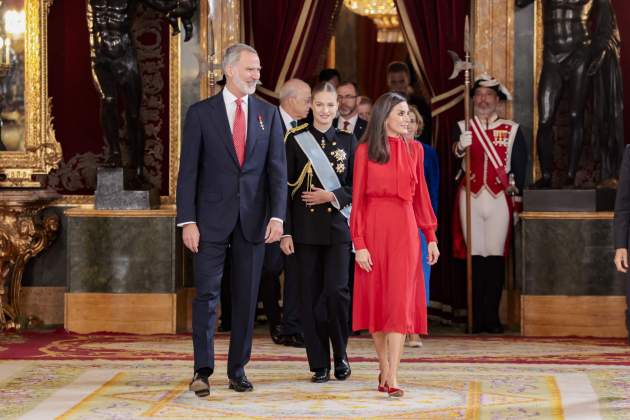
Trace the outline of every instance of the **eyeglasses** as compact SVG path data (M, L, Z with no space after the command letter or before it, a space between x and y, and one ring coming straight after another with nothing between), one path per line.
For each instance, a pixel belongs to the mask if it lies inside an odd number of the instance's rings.
M351 96L353 95L346 95L344 96L338 96L338 101L351 100L353 100L357 98L357 95Z

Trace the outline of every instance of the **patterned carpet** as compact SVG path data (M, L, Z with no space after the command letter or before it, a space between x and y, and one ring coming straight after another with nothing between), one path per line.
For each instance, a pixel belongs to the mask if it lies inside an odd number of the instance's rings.
M0 336L0 419L46 419L50 418L83 419L189 418L224 419L380 418L399 419L630 419L630 348L621 340L575 339L537 339L482 337L441 337L425 339L422 349L405 349L400 381L407 393L401 400L392 400L375 391L377 372L370 339L362 337L351 339L349 349L353 373L347 382L331 381L324 385L310 384L304 350L273 345L266 335L255 337L252 362L247 367L247 375L256 387L253 393L237 394L227 389L225 358L228 340L224 334L217 338L218 360L210 397L201 400L186 390L192 367L190 335L142 336L106 334L78 335L56 332L48 333Z

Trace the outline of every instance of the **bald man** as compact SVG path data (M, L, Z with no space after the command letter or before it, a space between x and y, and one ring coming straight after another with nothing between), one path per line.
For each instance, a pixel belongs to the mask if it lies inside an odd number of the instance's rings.
M261 284L261 295L269 323L272 340L277 344L294 347L304 347L304 341L299 320L298 293L295 256L285 256L281 253L278 243L266 245L264 263ZM300 79L289 79L281 88L279 94L280 103L279 110L285 135L289 129L297 126L299 121L305 119L309 113L311 101L311 90L309 85ZM283 269L285 273L283 297L283 312L281 318L277 298L279 294L279 276Z

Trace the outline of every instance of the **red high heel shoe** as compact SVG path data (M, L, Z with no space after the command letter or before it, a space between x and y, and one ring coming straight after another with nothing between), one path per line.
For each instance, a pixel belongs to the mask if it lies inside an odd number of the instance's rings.
M404 396L404 390L403 390L399 388L391 387L389 387L387 388L388 396L391 397L399 398Z
M381 385L381 373L379 373L378 380L378 392L388 392L389 388L389 387L386 382L384 385Z

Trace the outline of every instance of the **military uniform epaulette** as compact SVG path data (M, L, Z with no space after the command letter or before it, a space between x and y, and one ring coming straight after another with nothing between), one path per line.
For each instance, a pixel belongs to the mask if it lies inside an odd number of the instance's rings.
M284 139L285 144L287 139L289 135L289 134L296 133L308 128L309 126L308 122L295 127L289 128L286 132L284 138Z

